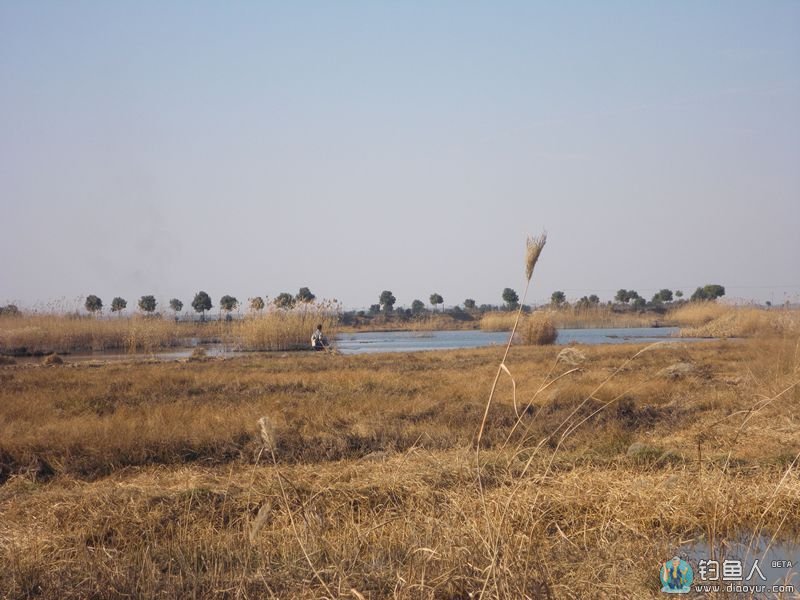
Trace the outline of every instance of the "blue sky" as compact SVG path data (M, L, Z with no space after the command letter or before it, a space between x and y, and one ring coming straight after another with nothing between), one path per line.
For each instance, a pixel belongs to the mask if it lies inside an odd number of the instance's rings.
M89 293L135 299L144 294L189 300L198 289L245 298L310 287L319 297L338 298L348 307L369 306L387 288L405 305L439 291L449 306L467 298L496 303L504 286L522 289L525 236L547 229L550 238L534 277L530 300L542 303L558 288L572 298L593 292L608 300L620 286L648 296L663 286L690 292L704 283L722 283L731 297L779 302L800 295L800 2L436 2L226 2L7 2L0 4L0 247L0 299L30 306L63 297L68 304Z

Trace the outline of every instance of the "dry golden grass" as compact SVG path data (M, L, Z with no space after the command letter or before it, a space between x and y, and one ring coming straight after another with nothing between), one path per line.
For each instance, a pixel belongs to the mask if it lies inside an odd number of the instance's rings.
M504 362L515 379L501 378L487 418L480 457L481 492L477 487L474 443L498 349L345 357L318 353L259 355L203 362L68 364L52 368L16 364L0 368L0 565L0 596L14 598L156 597L291 598L345 597L452 598L481 593L490 598L533 597L546 586L555 598L659 598L657 568L685 540L722 540L761 532L783 539L800 537L799 429L795 423L800 397L800 339L787 337L732 341L582 348L516 346Z
M240 344L242 349L263 351L274 350L288 350L309 349L310 339L318 324L322 325L324 334L332 341L337 331L338 321L338 307L327 303L310 303L301 305L291 310L273 309L260 314L253 314L230 325L230 336Z
M557 328L572 328L576 329L591 328L617 328L662 326L665 321L665 316L652 312L640 312L633 310L626 310L622 312L615 311L613 307L606 305L591 306L587 307L574 305L556 310L550 311L553 320Z
M112 350L123 350L131 352L151 352L158 349L178 345L189 337L217 337L221 333L217 323L182 323L156 317L102 318L48 314L44 315L28 315L10 318L0 318L0 353L13 354L35 354L85 352Z
M719 302L713 301L711 302L688 302L670 311L669 316L670 321L675 324L682 327L699 327L736 309L735 307Z
M556 328L568 328L572 329L595 328L651 327L665 324L664 317L655 313L621 312L614 312L611 307L603 305L596 307L567 307L559 309L539 309L530 314L545 312ZM480 329L490 331L510 331L515 320L516 312L496 311L484 314L480 322Z
M251 314L240 320L229 321L219 320L203 322L177 322L157 317L99 318L68 315L28 315L10 318L0 318L0 353L21 355L34 354L89 352L120 350L132 353L151 352L186 344L191 340L222 342L248 350L276 350L307 349L310 344L310 337L317 324L323 324L326 333L331 339L335 333L339 307L335 304L323 302L301 305L289 311L275 309Z
M800 334L800 311L785 309L764 309L752 307L728 307L723 311L717 310L716 314L710 319L694 327L684 327L681 331L682 337L710 337L717 338L796 335ZM710 316L713 311L707 311Z
M494 312L488 312L483 315L480 321L480 329L486 331L510 331L513 326L516 319L516 312L496 311Z
M537 311L524 317L517 329L517 336L519 341L524 344L545 345L554 343L557 337L557 331L554 325L551 313L548 311Z

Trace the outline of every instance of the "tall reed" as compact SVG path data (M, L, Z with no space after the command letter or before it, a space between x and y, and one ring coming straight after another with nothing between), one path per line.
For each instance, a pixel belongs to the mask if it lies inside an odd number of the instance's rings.
M274 308L259 314L252 314L239 321L231 323L231 335L240 345L242 349L250 351L287 350L309 349L311 336L318 325L322 325L324 334L332 341L336 333L339 321L340 305L335 302L324 301L319 303L303 303L290 310Z

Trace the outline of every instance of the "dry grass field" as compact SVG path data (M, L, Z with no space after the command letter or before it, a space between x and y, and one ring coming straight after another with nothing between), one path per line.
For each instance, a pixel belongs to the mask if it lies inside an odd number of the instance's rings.
M519 346L511 349L500 377L477 452L476 439L500 356L497 348L406 354L338 356L325 353L249 354L237 358L163 362L137 360L109 363L20 364L0 367L0 598L42 598L650 598L658 598L658 565L691 540L718 546L722 541L757 534L797 540L800 535L800 338L786 335L742 340L581 347Z

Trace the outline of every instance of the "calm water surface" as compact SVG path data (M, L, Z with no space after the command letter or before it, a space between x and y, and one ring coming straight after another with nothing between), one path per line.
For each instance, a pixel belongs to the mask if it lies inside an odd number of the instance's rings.
M393 332L368 332L339 334L334 341L335 348L343 354L354 354L388 352L407 352L473 348L507 344L509 332L489 332L477 330L461 330L457 331ZM620 328L616 329L559 329L556 343L561 345L573 343L592 344L648 343L658 341L665 341L673 338L678 341L693 341L695 338L674 338L679 333L679 328ZM192 354L194 347L172 349L152 354L128 354L117 352L101 352L82 354L72 354L65 357L69 362L98 361L102 362L146 357L158 360L172 360L188 358ZM240 355L235 347L221 344L203 344L209 357ZM40 362L42 357L25 357L16 359L20 362Z
M403 352L471 348L506 344L508 339L508 332L488 332L477 330L464 330L460 331L400 332L371 332L340 334L335 341L336 348L344 354L351 354L385 352ZM620 328L616 329L559 329L556 344L580 343L585 344L612 344L662 341L677 336L679 328Z

